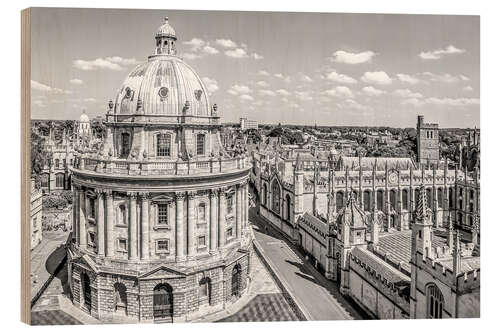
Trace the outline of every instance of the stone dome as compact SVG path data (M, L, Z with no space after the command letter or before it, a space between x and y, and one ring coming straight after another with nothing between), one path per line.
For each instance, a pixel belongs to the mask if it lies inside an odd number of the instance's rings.
M89 123L90 121L89 117L88 116L85 112L85 111L80 115L79 119L79 123Z
M176 38L176 33L174 28L170 25L168 21L168 17L165 17L165 23L161 26L158 29L156 33L156 37L172 37Z
M193 69L177 56L169 55L154 55L148 61L136 67L125 79L118 92L116 99L116 114L125 114L164 115L182 115L183 111L187 105L186 113L193 116L209 116L211 112L207 91L202 81Z

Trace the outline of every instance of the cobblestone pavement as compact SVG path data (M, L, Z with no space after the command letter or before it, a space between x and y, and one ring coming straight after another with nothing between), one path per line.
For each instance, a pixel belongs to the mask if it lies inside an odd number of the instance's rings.
M284 297L282 293L273 293L271 294L261 294L256 296L239 311L233 315L220 320L218 322L249 322L284 321L295 321L299 320Z

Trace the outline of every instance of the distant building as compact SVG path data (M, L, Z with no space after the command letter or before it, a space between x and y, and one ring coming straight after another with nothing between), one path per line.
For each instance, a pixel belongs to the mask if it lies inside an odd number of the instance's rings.
M30 205L30 212L31 220L30 218L31 226L31 250L35 248L42 240L42 190L35 187L35 180L31 178Z
M241 130L254 129L258 129L258 122L255 120L251 120L247 118L240 118L240 128Z
M424 123L424 116L419 115L417 119L417 162L423 164L439 164L439 154L440 150L439 145L439 125L436 123Z

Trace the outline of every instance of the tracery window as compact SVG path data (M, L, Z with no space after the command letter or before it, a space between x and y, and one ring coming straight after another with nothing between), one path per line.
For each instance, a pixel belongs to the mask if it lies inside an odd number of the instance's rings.
M370 211L371 209L371 195L370 191L364 191L363 196L363 205L364 211Z
M408 210L409 202L408 194L408 190L407 189L403 189L402 192L402 207L404 210Z
M278 214L280 214L280 201L281 191L279 185L279 183L275 180L272 185L272 210Z
M442 318L443 307L444 303L444 299L442 294L438 287L434 283L427 288L427 317L431 319L437 319Z
M56 175L56 187L61 188L65 187L64 186L64 178L65 178L63 173L60 173Z

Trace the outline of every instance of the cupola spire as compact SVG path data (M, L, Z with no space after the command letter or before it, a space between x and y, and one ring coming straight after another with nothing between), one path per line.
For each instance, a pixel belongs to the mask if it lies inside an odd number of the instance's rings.
M163 25L159 27L155 35L156 45L155 51L155 55L177 55L176 44L177 39L175 30L169 23L169 18L165 16Z

